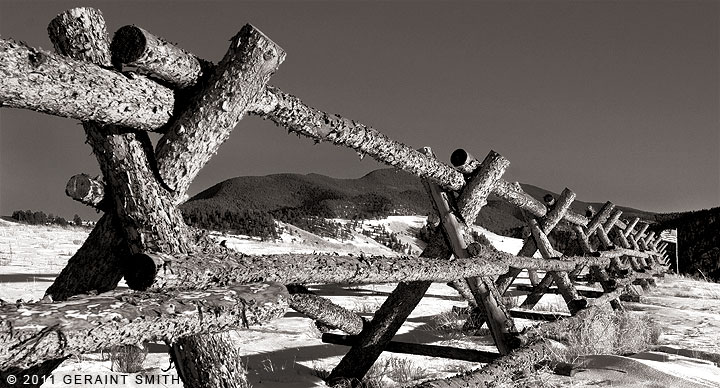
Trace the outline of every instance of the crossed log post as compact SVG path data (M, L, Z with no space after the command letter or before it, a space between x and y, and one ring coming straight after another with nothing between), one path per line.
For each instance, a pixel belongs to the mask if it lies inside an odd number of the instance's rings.
M100 164L106 193L110 193L108 211L91 235L48 291L48 295L59 300L84 291L113 289L127 268L125 263L131 255L151 251L170 253L186 253L196 248L176 204L192 180L263 90L269 78L284 58L284 51L248 24L232 39L229 51L209 76L207 81L187 103L175 104L173 91L141 76L127 76L107 69L110 64L109 42L101 12L88 8L77 8L61 14L50 23L48 30L56 50L69 58L34 49L8 40L0 40L0 50L2 54L0 100L6 106L29 108L44 112L83 120L87 137ZM165 132L155 153L147 135L147 129ZM178 105L184 108L160 131ZM89 269L93 269L90 281L85 281ZM198 387L202 383L185 381ZM223 374L217 367L214 373Z
M565 188L557 200L554 206L545 216L540 219L540 227L542 232L547 235L552 231L562 218L564 214L568 211L576 195L576 194L569 189ZM502 293L506 292L516 277L520 274L521 270L512 270L505 274L499 277L496 282L499 290ZM537 249L538 245L534 235L527 238L517 256L525 256L532 257ZM539 288L550 287L552 280L552 276L547 274L536 286Z
M496 290L493 277L476 277L465 280L474 300L473 304L478 310L470 317L482 316L487 318L491 334L500 353L508 354L516 344L512 343L517 331L511 317L502 302L501 294ZM469 224L473 224L497 180L500 178L509 165L509 161L492 150L481 164L472 172L467 184L457 200L457 207L460 218ZM467 243L462 231L468 227L460 223L457 216L453 213L449 197L440 191L438 186L424 181L425 187L433 202L433 206L440 216L441 225L455 257L460 258L466 258L470 256ZM426 147L425 152L431 154L430 150Z

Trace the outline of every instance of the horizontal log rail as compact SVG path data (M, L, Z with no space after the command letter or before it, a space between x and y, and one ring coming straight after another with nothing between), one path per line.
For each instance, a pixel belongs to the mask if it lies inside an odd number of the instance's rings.
M201 288L221 284L248 283L262 281L272 281L287 284L355 284L390 283L415 281L450 282L454 280L482 276L497 276L507 272L510 267L527 268L548 271L567 271L573 269L578 263L602 267L610 264L610 258L590 257L568 257L560 259L543 259L513 256L507 253L487 249L476 252L476 256L465 259L448 260L419 257L350 256L329 254L305 254L245 255L237 252L196 254L172 256L165 254L138 254L129 258L125 278L129 287L140 290L151 288Z
M603 295L604 291L599 290L595 290L577 289L577 293L581 296L592 298L597 298ZM536 287L529 285L524 284L520 284L514 287L517 291L532 292L536 290ZM556 294L560 294L560 290L555 287L549 287L545 290L545 293Z
M49 114L105 124L114 124L146 130L159 130L171 117L175 101L173 91L139 75L123 74L86 62L73 59L46 51L33 48L22 43L7 39L0 39L0 54L3 59L0 63L0 106L27 109Z
M281 317L285 314L290 296L284 286L276 283L234 285L223 288L189 291L139 292L111 292L98 295L80 295L66 301L50 303L8 304L0 306L0 371L13 367L27 368L47 360L56 359L89 352L97 352L112 346L127 344L141 344L148 341L169 341L188 335L244 328Z
M501 356L497 353L452 347L435 345L410 343L395 341L390 341L384 350L393 353L398 353L420 355L432 357L439 357L473 362L486 363L492 362ZM322 342L327 343L348 346L352 346L357 344L358 340L357 336L341 335L330 333L326 333L322 335Z
M341 306L335 304L329 300L317 295L300 293L302 294L292 294L290 297L290 307L302 314L324 325L341 330L346 333L354 335L360 334L364 328L365 322L359 315Z

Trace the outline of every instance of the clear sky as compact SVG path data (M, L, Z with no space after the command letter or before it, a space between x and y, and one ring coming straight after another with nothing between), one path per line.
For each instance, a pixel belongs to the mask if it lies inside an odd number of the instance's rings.
M309 105L365 123L413 147L430 146L446 162L453 149L463 147L481 159L493 148L512 162L504 178L537 185L557 192L568 186L583 200L606 201L651 211L678 211L720 206L720 1L625 1L597 2L575 1L442 2L180 1L0 1L0 35L52 50L46 31L47 23L57 14L72 7L90 5L102 10L111 34L123 25L136 24L208 60L218 61L227 49L229 39L247 22L256 26L287 51L287 58L269 83L301 98ZM64 196L66 180L77 172L100 173L78 121L0 107L0 214L7 215L17 209L41 210L71 217L75 212L86 218L94 212ZM353 151L298 138L255 116L244 118L194 183L191 195L229 177L287 172L319 173L337 177L357 177L382 166L368 157L361 161Z

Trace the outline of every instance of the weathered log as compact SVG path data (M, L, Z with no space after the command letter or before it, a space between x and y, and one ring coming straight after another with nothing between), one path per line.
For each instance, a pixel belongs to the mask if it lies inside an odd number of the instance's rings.
M590 298L596 298L604 294L604 291L595 290L577 289L577 293L582 296ZM524 284L519 284L514 287L519 291L524 291L531 292L535 291L537 286L528 285ZM555 287L548 287L544 293L555 294L560 294L560 290Z
M77 174L70 178L66 186L66 195L79 202L99 210L106 207L108 205L101 205L105 195L104 185L102 182L92 178L87 174Z
M22 43L6 39L0 39L0 54L3 59L0 63L0 106L28 109L57 116L73 118L85 121L94 121L105 124L115 124L147 130L157 130L168 121L172 113L174 98L172 91L142 76L128 76L84 62L75 60L30 47Z
M598 212L588 223L583 232L589 237L595 232L596 228L600 227L608 218L615 207L615 205L611 202L606 202L601 208Z
M137 344L147 341L163 340L170 341L186 335L244 327L280 317L285 313L289 297L284 285L269 284L236 285L225 288L193 291L130 293L113 292L94 296L82 295L64 302L17 305L2 305L0 312L0 370L12 367L26 368L47 360L100 350L110 346L124 344Z
M64 300L73 295L87 293L91 291L102 292L113 290L122 278L124 265L123 259L130 256L129 248L125 242L125 238L121 233L118 226L119 222L113 214L106 214L101 217L88 237L75 254L70 259L68 263L45 293L53 300Z
M457 200L457 205L461 216L468 225L473 225L481 209L487 202L487 198L491 193L496 181L500 179L509 165L509 161L494 151L491 151L475 171L473 171L468 181Z
M164 136L160 139L156 148L156 154L159 172L165 184L179 194L183 195L194 178L215 153L219 147L229 136L231 132L263 90L270 77L284 60L285 52L256 28L248 24L244 26L238 34L232 38L230 47L225 56L215 68L207 83L186 108L170 125Z
M318 141L331 141L336 144L352 148L364 155L369 155L379 161L399 168L438 184L447 189L460 190L465 183L462 173L401 143L392 140L383 134L370 127L338 115L329 114L308 106L296 97L285 93L275 87L269 86L257 101L250 112L271 120L280 126ZM167 49L158 44L147 44L147 42L166 42L142 29L142 39L123 35L116 36L112 46L125 47L124 50L141 53L144 57L157 58L167 56L167 60L147 65L142 61L135 61L130 64L166 80L177 79L173 84L179 87L197 82L194 72L185 71L186 65L179 66L175 64L196 60L192 67L199 67L203 61L181 49ZM545 216L546 209L542 204L522 191L518 186L511 185L501 180L501 188L492 192L532 212L539 217ZM586 225L587 219L575 213L569 212L564 217L571 222Z
M178 372L179 377L183 382L185 387L200 388L241 388L250 386L247 380L247 366L243 364L243 356L234 344L235 341L227 331L199 336L189 336L179 338L173 342L169 350L170 357Z
M563 217L568 210L575 198L576 194L566 187L557 200L553 208L549 210L546 214L540 221L540 227L545 234L550 233ZM497 288L500 293L504 294L522 270L521 269L511 268L509 272L500 276L496 281ZM526 239L521 249L517 255L522 256L532 257L537 249L537 245L534 238L531 236ZM542 280L532 283L535 285L542 283Z
M426 281L417 281L413 282L401 282L374 315L372 320L358 337L357 341L330 374L327 379L328 384L334 385L347 379L356 379L360 382L384 350L415 307L426 293L431 283Z
M451 163L455 168L457 170L465 175L469 175L476 171L480 164L480 162L472 155L463 149L456 149L451 155L450 159Z
M107 68L110 64L110 51L104 17L99 10L88 7L77 7L59 14L49 23L47 30L56 52L71 58L88 62Z
M545 340L537 340L527 346L515 350L509 354L499 358L478 371L459 375L445 379L426 382L416 385L415 388L455 388L478 387L497 387L499 384L508 383L515 380L520 375L527 374L534 370L536 365L547 359L550 353L550 346Z
M489 363L501 356L497 353L444 346L411 343L395 341L390 341L386 346L385 351L395 353L409 354L460 360L483 363ZM357 344L360 339L356 336L341 335L329 333L325 333L322 336L322 342L339 345L352 346Z
M510 344L511 338L517 331L513 322L501 300L501 296L495 288L494 279L490 277L479 277L466 279L480 313L486 316L493 339L500 353L505 355L513 349ZM474 173L460 197L466 197L462 202L458 201L458 209L462 217L473 222L484 203L491 188L507 167L509 163L497 153L491 152L479 167L477 173ZM442 193L438 185L425 181L424 185L440 218L441 225L450 247L455 257L459 259L465 259L470 257L463 234L463 227L451 209L447 196ZM431 154L430 148L425 148L423 153ZM473 200L472 196L478 196Z
M365 323L362 317L353 312L335 304L329 300L318 295L298 293L299 294L292 294L290 298L290 307L308 317L330 327L339 329L346 333L355 335L361 332Z
M430 287L431 282L425 281L406 282L402 280L388 297L374 315L372 320L359 335L356 343L341 360L328 377L327 382L331 385L349 378L359 381L364 377L417 305ZM440 257L444 261L450 258L452 254L447 241L442 235L442 227L438 226L431 235L429 243L420 256L422 258L430 256Z
M367 154L382 162L403 169L421 177L429 179L446 187L457 190L465 184L462 174L434 159L428 158L408 146L390 139L381 133L367 126L337 115L329 114L307 106L297 98L269 86L255 102L251 112L270 120L283 127L319 141L329 141L355 149L362 154ZM141 39L126 34L116 35L112 46L123 47L124 51L142 53L141 57L156 58L166 58L166 61L147 64L141 60L128 63L169 82L179 87L196 83L197 79L195 73L186 69L190 67L201 67L203 61L181 49L168 49L158 44L147 44L147 42L166 42L162 39L154 36L143 30ZM196 64L186 65L186 62L196 60Z
M552 321L571 316L565 313L560 313L539 311L535 311L515 309L510 309L509 311L512 317L515 318L525 319L537 321ZM557 291L556 287L554 290Z
M635 217L627 226L624 231L625 237L629 238L634 232L634 229L640 220L638 217Z
M586 306L587 302L583 298L579 296L566 271L554 271L548 273L556 284L568 307L571 314L575 313L580 309ZM535 239L538 248L544 258L548 259L554 251L546 235L544 234L536 220L532 219L529 224L532 234ZM548 287L550 283L541 281L536 287L535 291L529 296L523 304L523 307L533 308L534 304L531 306L529 300L533 297L540 298L536 296L537 293L541 297Z
M622 211L618 209L614 209L614 210L606 221L603 225L603 228L605 232L609 234L612 229L612 228L616 226L620 220L620 216L624 213ZM619 225L618 228L620 228Z
M640 228L636 233L632 235L632 238L639 243L641 242L639 241L644 241L643 238L645 236L645 232L647 231L649 227L648 223L643 222L640 227Z
M537 217L542 217L546 215L547 210L544 204L524 192L519 183L515 182L511 183L503 180L499 180L494 188L493 193L504 200L522 209L524 209L530 212Z
M128 25L120 28L115 33L111 44L112 62L117 68L124 64L135 67L142 74L154 76L171 85L178 88L185 88L193 85L202 77L204 68L203 61L182 49L158 37L149 33L140 27Z
M481 250L478 256L450 261L443 258L410 257L356 256L345 256L326 254L289 254L252 256L234 252L224 253L193 253L186 255L150 254L139 254L128 257L125 278L129 287L140 290L150 288L175 287L200 288L215 284L244 283L263 281L275 281L285 284L330 283L364 284L375 283L393 283L403 281L451 282L456 279L481 276L496 276L506 272L510 267L529 268L547 271L569 271L579 264L604 267L610 263L610 258L592 257L565 257L558 259L545 259L517 257L507 253L490 250Z
M447 165L434 158L429 158L416 150L402 143L392 140L382 133L368 126L346 118L324 112L306 105L298 98L272 87L267 87L268 93L272 94L272 100L275 104L271 110L261 111L256 108L256 113L282 127L317 141L327 141L351 148L363 155L368 155L379 161L404 170L453 190L459 190L465 183L463 175Z
M119 220L122 232L131 252L136 253L149 249L160 250L168 252L185 252L190 249L189 234L179 210L175 209L166 191L160 186L152 169L154 162L152 145L146 132L119 127L112 125L102 126L94 122L84 122L83 127L100 165L101 170L112 195L108 202ZM48 29L49 36L59 54L76 56L76 60L102 60L96 65L107 65L110 54L107 50L109 45L104 21L100 12L91 8L77 8L62 13L50 22ZM92 41L101 39L103 43Z
M652 245L653 240L654 242L655 233L654 231L650 231L644 239L645 242L648 247L651 247Z
M148 288L179 287L192 288L203 287L214 284L243 283L258 281L277 281L285 284L332 283L364 284L371 283L391 283L403 281L430 281L445 282L488 273L498 273L507 268L501 264L492 264L491 254L487 256L487 260L467 259L450 262L440 259L396 257L368 257L329 255L294 254L247 256L240 253L204 254L199 253L175 257L163 254L145 254L135 255L129 258L128 267L134 270L124 274L130 288L142 290Z

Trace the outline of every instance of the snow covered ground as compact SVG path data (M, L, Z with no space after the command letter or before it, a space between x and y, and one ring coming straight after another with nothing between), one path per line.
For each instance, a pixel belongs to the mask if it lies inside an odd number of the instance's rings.
M347 351L346 347L321 343L319 332L311 320L289 310L284 318L253 329L234 333L249 370L249 379L254 387L303 387L324 386L320 377L333 368ZM22 225L0 220L0 300L38 300L88 234L89 229ZM720 285L671 276L667 276L639 303L628 303L627 308L641 314L650 314L664 329L659 343L683 349L720 353ZM700 359L649 352L636 358L596 356L588 361L589 369L571 378L550 375L543 377L552 385L573 387L607 385L627 387L642 386L720 387L720 368ZM182 387L162 344L150 344L142 373L126 374L111 371L106 354L87 354L65 361L43 387L88 386L122 387ZM400 341L465 347L493 351L491 338L461 335L456 327L462 323L451 311L453 306L466 305L453 289L443 284L434 284L395 338ZM244 236L213 234L219 241L225 240L228 246L248 254L331 252L394 255L399 254L357 232L352 240L339 241L320 237L285 224L285 231L278 241L262 241ZM413 380L452 376L458 372L481 368L481 364L443 359L384 353L378 365L396 365L373 370L389 387ZM394 288L394 284L345 287L318 285L311 288L320 294L369 318ZM424 225L424 217L391 217L381 220L365 220L368 225L383 226L420 251L423 245L413 237L413 231ZM520 249L522 241L482 231L498 249L514 253ZM539 308L556 309L564 305L555 296L544 296ZM520 327L533 323L525 320L516 320ZM516 298L521 301L521 293L515 292Z

